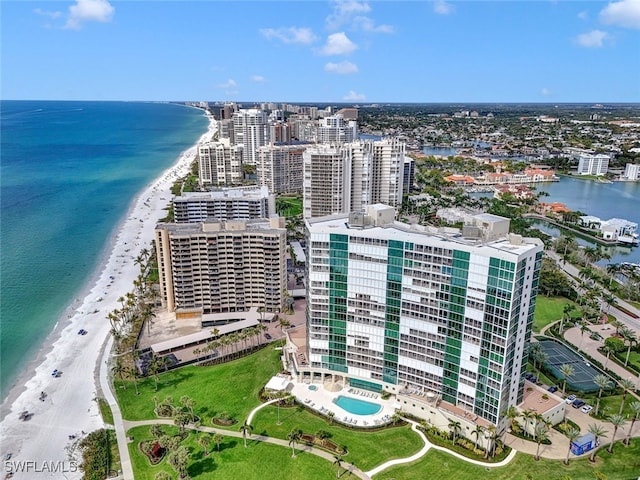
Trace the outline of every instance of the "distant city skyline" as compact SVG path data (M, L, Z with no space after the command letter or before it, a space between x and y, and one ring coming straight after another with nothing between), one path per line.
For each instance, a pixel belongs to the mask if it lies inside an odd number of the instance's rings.
M304 1L189 1L185 2L80 0L66 2L44 1L3 2L1 22L2 52L2 99L28 100L221 101L265 101L299 103L510 103L621 103L640 102L640 0L600 1L398 1Z

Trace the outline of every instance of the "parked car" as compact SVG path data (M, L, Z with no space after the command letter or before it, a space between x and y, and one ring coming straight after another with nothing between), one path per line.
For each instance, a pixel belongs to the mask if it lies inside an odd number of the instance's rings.
M581 412L586 413L584 414L589 414L593 409L594 408L590 405L586 405L581 408Z
M59 372L59 370L58 369L54 369L51 374L51 376L56 377L58 376Z
M576 399L577 398L576 395L571 395L565 399L566 403L569 404L573 403Z
M558 389L559 388L555 385L553 385L549 387L548 390L551 393L555 393Z
M265 333L265 338L268 340L272 339L272 337L269 333Z
M580 399L575 399L572 404L573 408L579 408L585 405L586 403L585 401Z

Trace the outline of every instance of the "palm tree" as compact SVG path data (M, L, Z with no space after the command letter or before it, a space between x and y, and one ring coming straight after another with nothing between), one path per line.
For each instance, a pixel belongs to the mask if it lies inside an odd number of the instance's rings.
M595 415L598 415L600 402L603 391L610 389L613 385L612 383L606 375L599 374L594 377L593 381L599 388L596 406L595 411Z
M627 395L629 392L634 390L635 386L633 382L629 379L623 379L618 382L620 386L623 390L623 394L619 412L619 414L622 414Z
M510 405L505 413L505 416L510 420L510 424L512 429L514 428L514 424L516 419L520 416L520 412L519 411L515 406L511 405L511 407Z
M633 413L633 416L631 420L631 424L628 431L627 436L625 440L625 445L628 446L630 442L631 434L635 423L640 417L640 401L635 401L631 403L630 407Z
M169 453L167 458L167 462L178 472L180 478L185 478L187 475L187 466L189 459L189 452L185 446L180 446L174 451Z
M343 458L342 455L334 455L335 462L334 460L333 465L337 466L337 471L336 478L340 478L341 469L342 465Z
M570 313L575 310L575 306L571 303L566 303L563 308L563 314L561 318L560 328L559 331L562 336L562 332L563 333L565 317L568 319L571 318Z
M633 344L638 342L635 332L628 328L624 328L621 332L624 342L629 342L628 349L625 361L625 368L628 364L631 348Z
M565 435L568 437L569 441L569 446L566 458L564 462L567 466L569 463L569 456L571 452L571 445L574 440L577 439L580 434L580 431L575 428L571 427L565 431Z
M247 436L251 437L250 436L252 432L253 428L250 424L249 424L245 422L244 423L240 428L240 430L242 433L243 438L244 442L244 447L247 448Z
M493 447L498 436L496 428L493 424L485 430L485 458L488 458L490 454L493 450Z
M591 455L589 459L591 462L595 462L596 447L599 443L599 438L606 437L607 432L604 427L599 424L589 424L588 429L589 433L593 434L595 438L594 441L595 444Z
M525 426L524 429L525 435L529 435L533 436L534 435L529 432L530 421L534 418L536 413L535 411L531 409L526 409L522 414L522 418L523 416Z
M191 416L191 421L194 422L195 420L195 416L193 410L196 404L195 400L186 395L182 395L184 396L181 396L180 401L189 411Z
M563 377L563 386L562 391L563 395L565 394L566 384L568 378L574 375L575 371L572 365L570 364L562 364L559 370Z
M215 443L217 448L218 454L220 451L220 445L222 442L224 438L223 435L219 434L220 433L215 433L213 436L213 443Z
M203 433L199 435L198 440L198 444L202 447L204 451L204 455L207 456L209 455L208 447L210 446L212 439L212 438L209 434Z
M611 442L607 450L611 455L613 452L613 447L615 440L615 438L618 428L624 426L626 419L620 414L614 414L609 417L609 421L611 422L614 427L614 429Z
M448 426L449 429L452 435L452 441L455 446L457 435L461 428L461 426L460 422L454 420L450 420Z
M112 373L120 378L120 379L122 383L122 388L126 390L126 384L124 380L124 373L126 372L126 368L121 363L120 359L117 359L115 364L112 368Z
M591 331L588 327L586 323L581 323L580 325L581 337L578 348L580 351L584 336L584 333L588 332L591 333Z
M289 444L292 448L292 457L295 457L295 445L297 441L301 439L302 431L299 429L292 429L287 436L288 440L289 440Z
M150 433L154 439L158 439L164 435L161 425L155 424L150 427Z
M614 349L607 345L604 345L603 350L606 355L606 360L604 365L604 369L606 370L611 353L614 353L615 351Z
M610 275L609 282L609 288L611 288L613 282L617 274L621 272L623 267L619 264L615 263L610 263L606 266L606 270L609 275Z
M480 425L476 425L474 430L470 433L476 437L475 442L475 450L478 450L478 443L479 437L481 433L484 433L484 427L483 427Z
M542 443L549 440L549 436L547 434L548 430L545 424L537 424L535 428L535 434L537 446L536 454L534 458L536 461L540 459L539 451Z
M333 422L335 415L336 414L332 411L330 411L327 414L328 419L329 417L329 424L331 425Z

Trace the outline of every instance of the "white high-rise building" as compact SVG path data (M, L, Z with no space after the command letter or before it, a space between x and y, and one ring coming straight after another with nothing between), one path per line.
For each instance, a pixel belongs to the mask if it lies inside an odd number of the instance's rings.
M256 170L258 183L259 185L268 187L269 191L276 193L302 193L303 187L303 153L308 145L304 144L287 144L277 145L273 144L258 148L258 162Z
M503 429L507 424L504 413L509 406L520 404L524 394L524 381L543 247L541 240L509 234L509 219L487 214L477 215L463 236L452 238L421 226L394 222L395 209L379 204L366 207L365 212L307 219L308 239L307 342L304 363L292 355L293 374L300 378L320 379L375 392L387 391L396 395L397 408L438 424L443 411L487 426L487 422Z
M201 185L214 185L218 186L238 184L242 182L243 176L242 166L244 149L243 145L231 145L228 139L221 139L220 141L201 144L198 147L199 175L199 181Z
M396 207L402 203L405 147L404 143L396 139L384 139L379 141L361 140L343 144L318 145L308 148L303 155L304 163L303 201L304 217L306 218L362 210L364 206L376 203L384 203Z
M640 164L627 163L625 167L625 171L623 175L622 174L622 179L629 181L636 181L640 179Z
M317 139L318 143L323 143L336 144L352 142L358 138L357 123L355 120L345 122L344 118L342 114L337 114L320 119L317 134Z
M608 166L610 158L609 155L603 154L588 154L584 153L579 155L578 174L581 175L592 175L601 176L606 174L608 170Z
M249 165L257 165L257 149L269 143L269 131L268 116L265 111L254 109L242 109L237 112L233 113L233 142L237 145L244 144L244 155L243 162Z

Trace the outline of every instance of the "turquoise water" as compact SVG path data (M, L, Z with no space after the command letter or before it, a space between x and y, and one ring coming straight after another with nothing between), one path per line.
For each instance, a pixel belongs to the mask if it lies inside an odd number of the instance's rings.
M101 261L105 248L136 194L167 168L206 131L208 122L202 111L174 104L109 102L1 101L0 106L1 145L0 188L0 262L1 284L0 321L0 390L3 400L25 364L32 358L65 310L79 294Z
M315 391L319 388L315 385L309 385L308 388L311 391Z
M352 414L361 415L372 415L378 413L382 408L380 404L365 401L358 399L340 395L333 400L333 402L344 410Z

